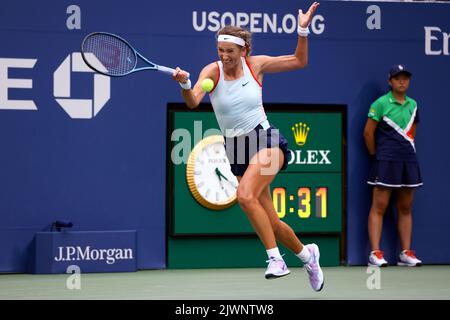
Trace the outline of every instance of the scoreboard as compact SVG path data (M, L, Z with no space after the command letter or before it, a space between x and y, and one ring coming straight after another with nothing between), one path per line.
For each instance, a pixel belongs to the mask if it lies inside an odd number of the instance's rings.
M271 185L272 197L275 209L280 218L291 226L295 232L326 234L338 234L342 233L344 167L343 163L344 149L343 128L343 109L335 108L313 109L302 107L295 108L291 104L288 109L280 105L267 112L269 122L278 128L289 142L290 156L288 168L277 175ZM182 109L169 111L169 125L171 130L169 174L168 188L169 230L170 236L235 235L254 234L251 225L238 203L222 210L211 210L195 200L188 187L186 179L186 161L190 151L200 140L209 135L220 133L214 113L210 111L192 111ZM191 148L180 148L181 144ZM178 156L178 160L174 161L174 156Z

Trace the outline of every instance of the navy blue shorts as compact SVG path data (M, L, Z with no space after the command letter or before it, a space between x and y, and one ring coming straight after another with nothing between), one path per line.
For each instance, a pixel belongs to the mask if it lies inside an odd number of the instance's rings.
M225 143L226 153L231 166L232 173L236 176L243 176L249 164L252 157L259 151L266 148L270 148L279 147L284 154L284 161L281 170L285 170L286 169L291 155L288 149L288 142L278 129L272 125L265 131L261 125L259 125L253 130L247 134L235 137L225 137Z
M374 160L371 166L367 183L376 186L382 186L394 188L409 187L418 187L423 185L419 166L418 162L412 161L398 161L378 160Z

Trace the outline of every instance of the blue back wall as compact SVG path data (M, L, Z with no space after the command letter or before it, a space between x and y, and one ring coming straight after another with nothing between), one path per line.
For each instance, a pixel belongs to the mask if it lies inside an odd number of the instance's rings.
M165 222L166 176L167 102L182 102L178 85L163 74L144 72L110 80L110 98L99 112L83 119L71 118L55 99L93 99L95 91L93 73L77 71L76 53L84 36L92 31L108 31L125 37L145 56L160 64L188 69L195 79L203 66L217 59L214 34L219 22L249 21L254 35L253 54L282 55L294 52L297 37L292 23L299 5L305 10L310 2L286 1L175 1L158 2L131 0L120 2L78 0L81 21L73 20L72 1L30 1L18 0L4 3L0 15L0 190L0 272L25 272L30 244L35 232L44 230L55 219L72 220L77 230L113 230L134 229L138 231L138 268L165 268L166 227ZM445 183L450 180L450 172L447 168L450 156L445 144L448 133L446 120L450 117L450 58L446 34L450 33L450 4L346 2L322 2L309 41L309 66L304 70L266 76L264 82L264 102L272 103L344 104L348 106L347 159L347 258L348 264L365 264L368 252L367 223L371 189L365 185L368 165L362 133L370 103L387 90L387 71L392 64L405 63L414 72L409 94L418 101L421 117L416 142L425 184L417 193L414 206L413 246L425 263L450 263L450 251L446 248L450 241L450 218L445 200L450 196ZM393 213L387 213L382 246L391 261L398 250ZM14 88L5 78L32 79L32 88ZM70 69L62 82L54 74L67 58ZM380 29L367 29L374 11L380 10ZM426 55L426 26L435 28L429 40L434 55ZM70 77L70 95L62 97L60 91L63 82L67 85ZM73 100L72 112L78 112L82 102ZM276 28L267 27L267 18L276 19ZM4 102L10 100L29 101L12 105ZM34 110L17 110L30 106L31 99L35 106Z

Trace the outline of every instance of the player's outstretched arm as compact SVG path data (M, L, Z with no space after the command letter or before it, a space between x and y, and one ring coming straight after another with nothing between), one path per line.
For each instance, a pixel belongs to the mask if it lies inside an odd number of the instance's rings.
M314 2L304 14L300 8L298 15L298 40L296 49L294 54L273 57L271 56L255 56L248 59L257 73L272 73L288 71L304 68L308 62L308 44L307 37L309 33L309 26L316 11L319 5L319 2Z

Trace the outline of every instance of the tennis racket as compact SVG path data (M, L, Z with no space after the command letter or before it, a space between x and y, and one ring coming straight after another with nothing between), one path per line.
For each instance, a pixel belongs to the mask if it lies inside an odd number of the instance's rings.
M91 69L101 74L113 77L118 77L127 75L136 72L146 70L153 70L160 71L171 76L175 71L174 69L153 63L143 56L132 47L129 42L118 36L110 33L102 32L94 32L89 34L83 39L81 47L81 54L84 61ZM138 67L138 57L145 62L146 66L142 67Z

